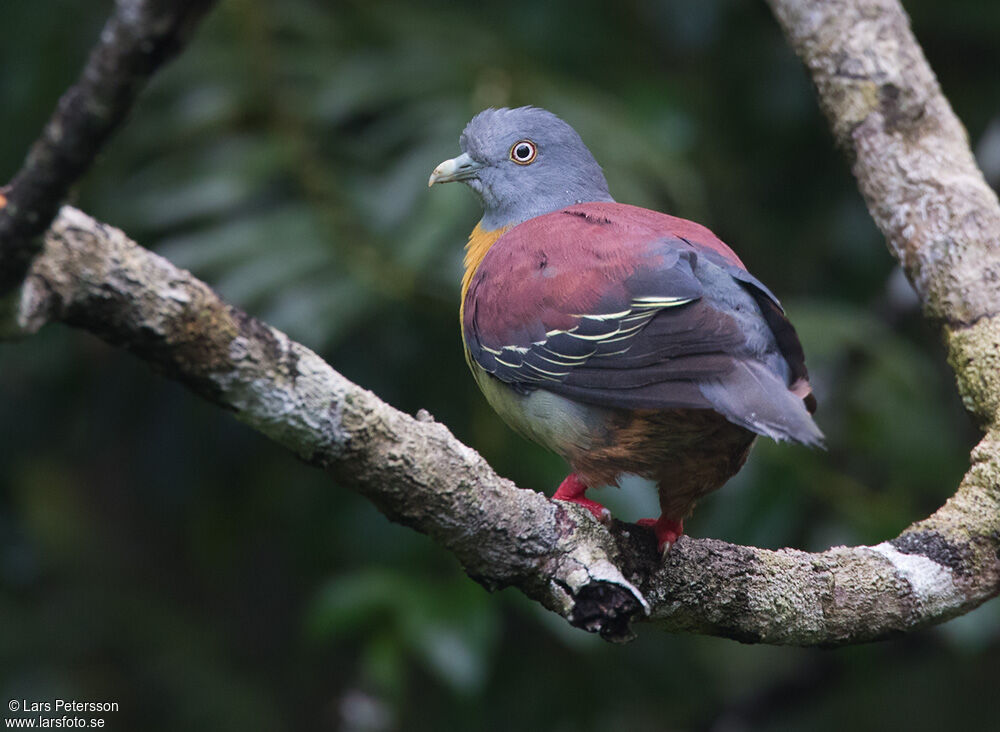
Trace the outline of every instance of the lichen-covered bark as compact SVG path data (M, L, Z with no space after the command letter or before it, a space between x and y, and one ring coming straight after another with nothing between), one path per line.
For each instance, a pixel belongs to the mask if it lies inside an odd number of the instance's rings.
M769 551L684 536L661 562L650 530L619 522L603 527L581 508L551 501L497 476L479 456L424 413L412 419L343 377L303 345L220 300L207 285L129 240L123 233L66 206L55 221L21 291L7 329L28 334L50 321L81 327L131 351L312 463L371 499L388 517L426 533L454 553L469 574L490 589L513 585L573 623L614 640L629 638L631 622L648 619L667 629L715 634L750 642L829 645L872 639L939 621L968 610L997 592L997 449L989 438L980 449L982 458L948 506L894 540L874 547L836 548L816 554L791 550Z
M90 331L110 343L124 347L286 447L366 495L390 518L429 534L455 553L470 575L489 587L517 586L549 608L610 638L627 637L629 619L645 613L644 600L618 568L617 548L609 535L577 512L499 478L476 452L457 441L447 429L424 414L418 420L395 410L364 389L348 381L307 348L222 300L204 283L132 242L120 231L97 222L79 211L65 206L47 234L43 253L35 261L14 308L17 314L7 331L32 332L47 322L61 322Z
M932 316L942 320L963 400L987 431L956 494L941 509L892 540L873 547L837 547L815 554L791 550L772 551L683 536L661 562L650 530L618 522L603 527L586 511L513 486L425 413L411 419L344 378L303 345L219 299L208 286L130 241L123 233L70 208L62 208L19 291L0 299L0 337L27 334L52 321L79 327L127 349L371 499L389 517L426 533L453 552L470 575L489 588L514 586L573 623L615 641L629 637L631 622L646 619L670 630L715 634L744 641L807 645L833 645L874 639L935 623L970 610L1000 592L1000 294L1000 207L975 166L964 135L894 0L769 0L794 47L810 68L839 144L847 151L868 206ZM0 273L7 277L25 262L25 250L4 237L0 211ZM34 175L54 175L49 193L65 190L79 172L71 166L47 173L43 165ZM172 4L154 0L120 0L119 7L193 8L200 0Z
M871 214L920 295L927 314L953 325L966 325L1000 313L1000 210L994 193L975 164L964 129L948 103L911 30L909 20L898 0L767 0L792 45L809 70L838 144L846 153Z

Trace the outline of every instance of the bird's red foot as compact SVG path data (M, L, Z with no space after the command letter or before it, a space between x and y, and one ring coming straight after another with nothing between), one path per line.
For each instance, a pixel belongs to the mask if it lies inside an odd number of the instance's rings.
M611 517L610 511L598 502L586 498L584 494L588 488L579 478L576 474L570 474L564 480L553 495L553 499L574 503L581 506L591 512L599 522L608 522Z
M652 528L657 539L659 551L664 555L669 551L671 547L683 533L683 524L682 520L670 519L662 515L659 519L639 519L636 523L641 526Z

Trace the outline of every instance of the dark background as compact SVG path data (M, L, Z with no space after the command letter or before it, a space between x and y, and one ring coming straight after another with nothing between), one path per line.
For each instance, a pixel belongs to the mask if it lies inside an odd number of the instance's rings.
M565 473L560 460L513 435L491 412L465 369L456 320L463 245L480 212L472 194L459 185L425 188L432 167L458 152L457 138L467 119L484 106L534 104L553 110L576 127L605 169L615 197L707 223L781 296L805 346L830 450L824 453L761 441L743 473L702 505L687 525L690 534L764 546L820 550L835 544L878 543L937 508L956 487L977 434L960 407L936 328L923 321L833 144L804 71L761 2L508 2L496 9L446 3L223 0L184 55L157 78L79 190L75 203L213 284L223 296L314 348L339 370L402 410L427 409L523 488L551 491ZM881 643L838 650L757 647L642 628L631 645L614 647L575 629L511 591L489 594L464 576L452 557L422 536L390 523L361 499L124 353L62 326L21 342L0 344L0 694L5 699L119 701L108 727L123 730L793 730L989 728L996 723L996 671L1000 655L1000 605L992 603L947 625ZM111 3L5 0L0 9L0 180L11 177L63 89L75 79ZM973 0L907 2L921 42L994 185L1000 177L1000 5ZM598 493L626 520L655 512L652 490Z

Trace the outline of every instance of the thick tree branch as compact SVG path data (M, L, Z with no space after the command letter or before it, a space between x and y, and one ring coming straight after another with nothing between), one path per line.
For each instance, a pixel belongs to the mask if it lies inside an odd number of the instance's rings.
M22 281L32 258L42 245L38 238L49 225L70 188L87 170L105 142L126 116L136 97L152 74L183 47L201 18L214 4L216 0L118 0L115 11L108 21L77 82L62 97L41 136L32 147L21 169L0 193L0 244L4 265L0 272L0 298Z
M341 376L309 350L219 299L205 284L76 210L65 207L52 226L16 300L8 330L31 332L48 322L61 322L87 330L130 350L371 499L387 516L428 534L456 554L468 573L488 587L515 586L572 622L615 640L628 636L630 621L648 618L662 627L770 643L832 645L873 639L938 622L970 610L1000 591L1000 328L996 314L1000 209L975 167L961 127L944 100L897 3L886 0L770 0L793 43L812 71L838 140L847 149L872 212L933 315L946 322L951 357L967 405L988 430L956 495L933 516L908 528L900 537L874 547L834 548L816 555L792 550L769 551L683 537L660 563L650 531L618 522L605 528L579 507L555 503L496 476L477 454L428 417L409 418Z
M996 593L998 574L997 445L989 437L958 495L933 518L878 547L837 548L818 554L787 550L769 551L683 537L661 564L650 531L618 522L606 529L581 508L554 502L496 476L483 459L426 416L411 419L344 378L308 349L219 299L208 286L127 239L124 234L66 206L55 222L20 294L17 327L27 333L48 322L62 322L89 331L136 354L298 454L371 499L388 517L426 533L455 553L469 574L490 588L512 585L573 622L615 640L628 637L630 622L648 616L662 627L772 643L831 644L873 639L963 613Z
M124 234L66 206L47 233L44 252L36 258L20 295L17 328L26 333L55 320L87 330L113 344L121 345L206 398L236 413L237 417L369 497L388 517L431 535L455 553L471 575L488 587L515 585L550 608L584 625L597 616L595 628L614 638L626 634L629 619L645 610L641 596L618 569L618 552L609 534L593 521L534 492L521 490L496 475L479 455L456 440L445 427L424 416L416 420L388 406L367 391L345 379L309 349L219 299L207 285L129 240Z
M956 327L1000 314L1000 212L995 195L976 165L964 129L948 103L911 30L909 20L898 0L767 0L796 52L808 67L838 144L847 154L870 212L919 294L928 314Z
M942 92L910 28L909 21L898 0L768 0L793 47L810 70L835 137L848 156L860 190L875 221L920 296L928 315L944 322L950 358L965 405L985 429L997 429L1000 408L1000 204L975 163L965 131Z

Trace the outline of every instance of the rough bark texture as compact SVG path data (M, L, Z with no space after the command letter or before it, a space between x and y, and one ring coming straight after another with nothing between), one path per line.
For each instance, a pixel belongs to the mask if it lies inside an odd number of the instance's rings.
M964 128L952 110L910 29L909 20L898 0L768 0L792 45L810 71L838 145L845 151L872 216L918 292L928 315L956 326L972 324L983 317L1000 314L1000 212L996 196L975 164Z
M216 0L118 0L115 11L108 21L77 82L63 95L42 134L30 150L21 170L0 193L0 248L3 252L4 266L0 271L0 297L22 281L29 264L41 245L37 238L48 226L73 183L85 172L107 139L123 120L139 92L153 73L181 49L202 17L214 4Z
M455 553L469 574L489 588L513 585L574 623L616 641L628 637L631 621L647 619L666 629L715 634L749 642L832 645L875 639L941 621L969 610L1000 592L1000 321L997 317L1000 208L975 166L963 130L940 92L898 4L887 0L770 0L787 35L812 72L839 143L846 149L872 213L923 299L929 314L945 322L950 356L966 404L987 431L957 492L936 514L875 547L836 548L814 554L791 550L770 551L683 537L661 563L651 531L617 522L605 528L581 508L552 502L496 476L483 460L425 414L409 418L345 379L304 346L220 300L205 284L77 210L64 208L45 237L45 246L0 322L8 335L30 333L48 322L61 322L91 331L111 343L121 345L370 498L389 517L424 532ZM12 254L0 247L0 264L6 272Z
M683 537L661 563L650 530L619 522L603 527L584 509L552 501L498 477L481 458L424 413L412 419L341 376L307 348L223 301L204 283L135 244L122 233L66 206L54 223L20 293L14 330L26 334L52 321L85 329L140 356L166 375L175 378L371 499L388 517L426 533L455 553L469 574L490 589L513 585L577 625L616 641L630 636L630 622L648 617L664 628L714 634L754 642L828 645L872 639L938 621L966 611L996 593L999 571L996 553L1000 524L997 497L996 445L984 442L981 460L948 506L895 540L874 547L836 548L816 555L792 550L771 551Z
M108 342L126 348L202 396L234 412L237 417L370 498L388 517L431 535L455 553L471 575L490 589L514 584L539 601L577 623L616 638L627 634L629 619L646 611L642 597L617 567L617 549L609 534L586 515L499 478L476 452L457 441L445 427L424 414L415 419L396 410L337 373L317 355L280 332L224 302L205 284L128 239L123 233L65 206L46 236L44 252L34 261L17 305L16 331L31 332L47 322L61 322L92 332Z

